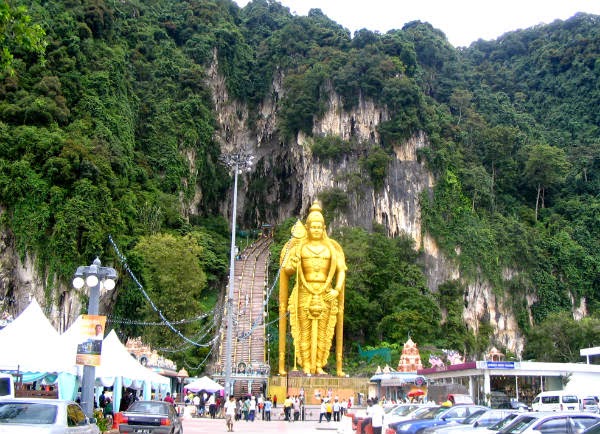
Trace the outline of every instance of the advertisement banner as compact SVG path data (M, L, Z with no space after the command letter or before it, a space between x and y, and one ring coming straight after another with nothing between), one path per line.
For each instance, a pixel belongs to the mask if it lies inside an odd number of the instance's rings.
M99 366L106 321L106 316L94 315L82 315L80 337L81 335L81 340L77 347L76 364L80 365Z

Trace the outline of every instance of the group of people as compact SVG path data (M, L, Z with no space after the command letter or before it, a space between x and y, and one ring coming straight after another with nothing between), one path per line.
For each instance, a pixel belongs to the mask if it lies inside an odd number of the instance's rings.
M105 417L111 416L111 418L114 414L112 399L105 394L106 390L103 390L98 400L98 407L102 410Z
M300 418L301 409L304 405L303 398L299 396L290 396L288 395L284 401L283 408L284 406L284 416L285 420L290 422L294 421L298 421Z
M271 412L274 405L270 397L264 398L262 394L256 397L254 396L248 396L237 399L234 396L230 396L228 400L225 402L224 407L227 430L232 432L234 421L238 421L243 420L247 422L252 422L260 416L264 421L271 421Z
M332 420L336 422L340 421L342 415L344 415L352 405L351 399L345 400L339 400L337 396L332 400L328 398L321 399L319 422L320 423L325 419L328 423Z
M221 396L217 396L213 393L208 393L204 391L194 394L190 390L183 400L186 405L194 405L196 408L196 417L203 417L207 414L211 419L222 418L225 401Z

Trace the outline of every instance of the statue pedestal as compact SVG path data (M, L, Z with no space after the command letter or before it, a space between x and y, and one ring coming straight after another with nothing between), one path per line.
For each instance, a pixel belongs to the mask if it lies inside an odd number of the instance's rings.
M367 397L369 382L369 377L338 377L330 375L307 376L301 371L291 371L285 376L270 376L268 383L268 390L267 394L272 397L277 396L278 407L283 405L286 396L304 396L304 401L306 405L319 405L322 398L329 398L333 399L337 396L340 402L352 398L355 405L358 401L358 392Z

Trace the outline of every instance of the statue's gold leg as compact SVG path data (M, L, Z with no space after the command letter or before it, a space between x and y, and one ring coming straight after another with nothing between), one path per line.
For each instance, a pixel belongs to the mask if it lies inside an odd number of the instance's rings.
M282 375L286 375L287 373L285 369L285 352L280 352L279 355L279 374Z
M317 362L318 337L318 320L313 319L311 324L312 328L311 345L311 369L315 369Z

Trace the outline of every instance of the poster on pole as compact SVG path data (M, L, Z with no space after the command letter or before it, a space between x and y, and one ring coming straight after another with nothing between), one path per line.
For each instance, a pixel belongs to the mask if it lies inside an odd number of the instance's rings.
M94 315L82 315L81 320L81 329L80 334L81 340L77 347L76 364L80 365L99 366L106 321L106 316Z

